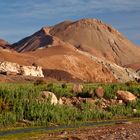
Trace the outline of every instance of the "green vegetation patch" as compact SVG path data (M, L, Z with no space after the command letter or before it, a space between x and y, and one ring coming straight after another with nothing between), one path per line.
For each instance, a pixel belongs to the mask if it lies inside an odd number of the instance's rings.
M140 117L140 102L139 98L140 94L140 85L136 84L85 84L82 93L78 94L73 93L72 90L73 84L57 84L53 83L45 84L46 83L40 84L40 81L39 84L0 84L0 127L11 126L39 126L62 125L68 125L75 124L87 121L101 120L110 119L116 118L117 116L128 117ZM112 105L103 110L99 105L101 101L102 103L102 99L98 99L98 103L96 102L92 104L88 103L82 103L78 106L58 105L49 104L51 103L47 100L42 102L39 98L41 91L47 90L52 92L56 95L58 99L62 97L66 97L69 98L74 97L89 98L89 91L92 91L90 97L92 93L92 98L97 99L97 96L95 95L95 91L98 86L102 86L105 92L104 97L107 100L115 99L116 94L117 90L126 90L131 92L138 97L137 101L132 103L119 105ZM137 109L137 112L133 112L133 109Z

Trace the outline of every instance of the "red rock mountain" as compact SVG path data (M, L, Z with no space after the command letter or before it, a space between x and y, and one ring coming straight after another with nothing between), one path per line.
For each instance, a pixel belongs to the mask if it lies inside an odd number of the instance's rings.
M129 65L135 63L139 63L140 65L140 48L136 46L125 37L122 34L112 27L96 19L82 19L74 22L70 21L66 21L56 25L55 26L47 27L42 28L41 30L30 36L20 41L13 45L16 50L20 52L30 51L35 50L38 48L50 45L55 41L55 37L57 37L61 40L69 43L75 47L81 50L88 52L93 55L99 57L107 59L120 65Z
M137 64L140 62L140 49L133 44L116 30L98 20L92 19L83 19L75 22L66 21L51 27L44 27L39 31L30 36L25 38L18 42L13 44L12 47L15 51L13 50L1 49L0 54L0 61L4 60L18 63L24 65L31 65L34 63L37 65L42 66L44 72L45 78L53 78L58 80L71 81L97 82L125 82L133 79L133 73L128 69L123 68L115 64L116 63L120 65Z
M15 62L19 64L26 65L32 65L34 62L38 65L43 67L44 74L46 78L51 78L64 81L75 81L94 82L115 82L117 81L111 71L107 69L104 65L98 63L90 59L86 56L79 53L74 47L67 43L67 44L63 42L56 38L56 44L54 44L54 46L48 48L40 49L35 50L37 51L33 51L22 53L18 53L14 51L10 50L11 51L7 51L4 49L0 51L0 61L6 61ZM59 44L57 46L57 40Z

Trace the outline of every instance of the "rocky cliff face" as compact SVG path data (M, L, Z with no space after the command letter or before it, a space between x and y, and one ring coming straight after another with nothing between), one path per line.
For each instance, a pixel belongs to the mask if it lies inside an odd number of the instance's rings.
M138 78L139 77L137 73L135 72L136 71L130 68L125 68L118 65L114 63L101 58L96 57L86 52L85 52L78 50L77 50L78 52L86 56L90 59L94 61L99 64L103 65L103 67L104 67L109 71L110 71L117 81L122 83L130 81L134 81L136 79L134 78Z
M21 75L26 76L31 76L40 77L44 77L42 69L40 66L22 66L20 67Z
M44 77L42 70L42 68L38 66L22 66L16 63L15 63L4 61L5 62L0 62L0 72L1 74L10 75L16 75L31 76L40 77Z

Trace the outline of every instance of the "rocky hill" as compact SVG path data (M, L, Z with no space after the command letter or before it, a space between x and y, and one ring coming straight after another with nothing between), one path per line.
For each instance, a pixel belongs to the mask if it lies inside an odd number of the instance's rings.
M132 66L140 62L140 49L133 44L126 38L114 28L101 22L101 21L94 19L83 19L75 22L70 21L66 21L51 27L44 27L32 35L25 38L14 44L10 46L11 50L5 49L1 49L0 54L0 61L8 61L17 63L21 65L30 65L35 64L42 67L44 74L45 78L51 78L64 81L68 81L97 82L125 82L135 80L136 74L132 69L121 67L124 65L127 67Z
M99 20L95 19L80 19L82 20L74 21L75 22L69 21L65 21L54 26L41 28L41 30L30 36L14 44L13 45L16 50L20 52L30 51L35 50L38 48L46 47L46 46L50 45L55 41L55 37L57 37L61 40L69 43L75 47L79 49L87 52L97 57L104 58L122 66L126 65L130 65L134 63L139 63L140 61L140 48L136 46L125 37L118 31L114 28L109 25L106 24Z

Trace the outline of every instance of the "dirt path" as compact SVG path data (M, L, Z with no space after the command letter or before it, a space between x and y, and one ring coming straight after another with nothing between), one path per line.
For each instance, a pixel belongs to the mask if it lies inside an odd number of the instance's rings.
M47 133L42 135L38 137L36 136L37 137L28 138L28 140L140 140L140 121L139 123L135 123L119 124L111 126L101 126L89 128L82 128L74 130L69 130L52 133Z

